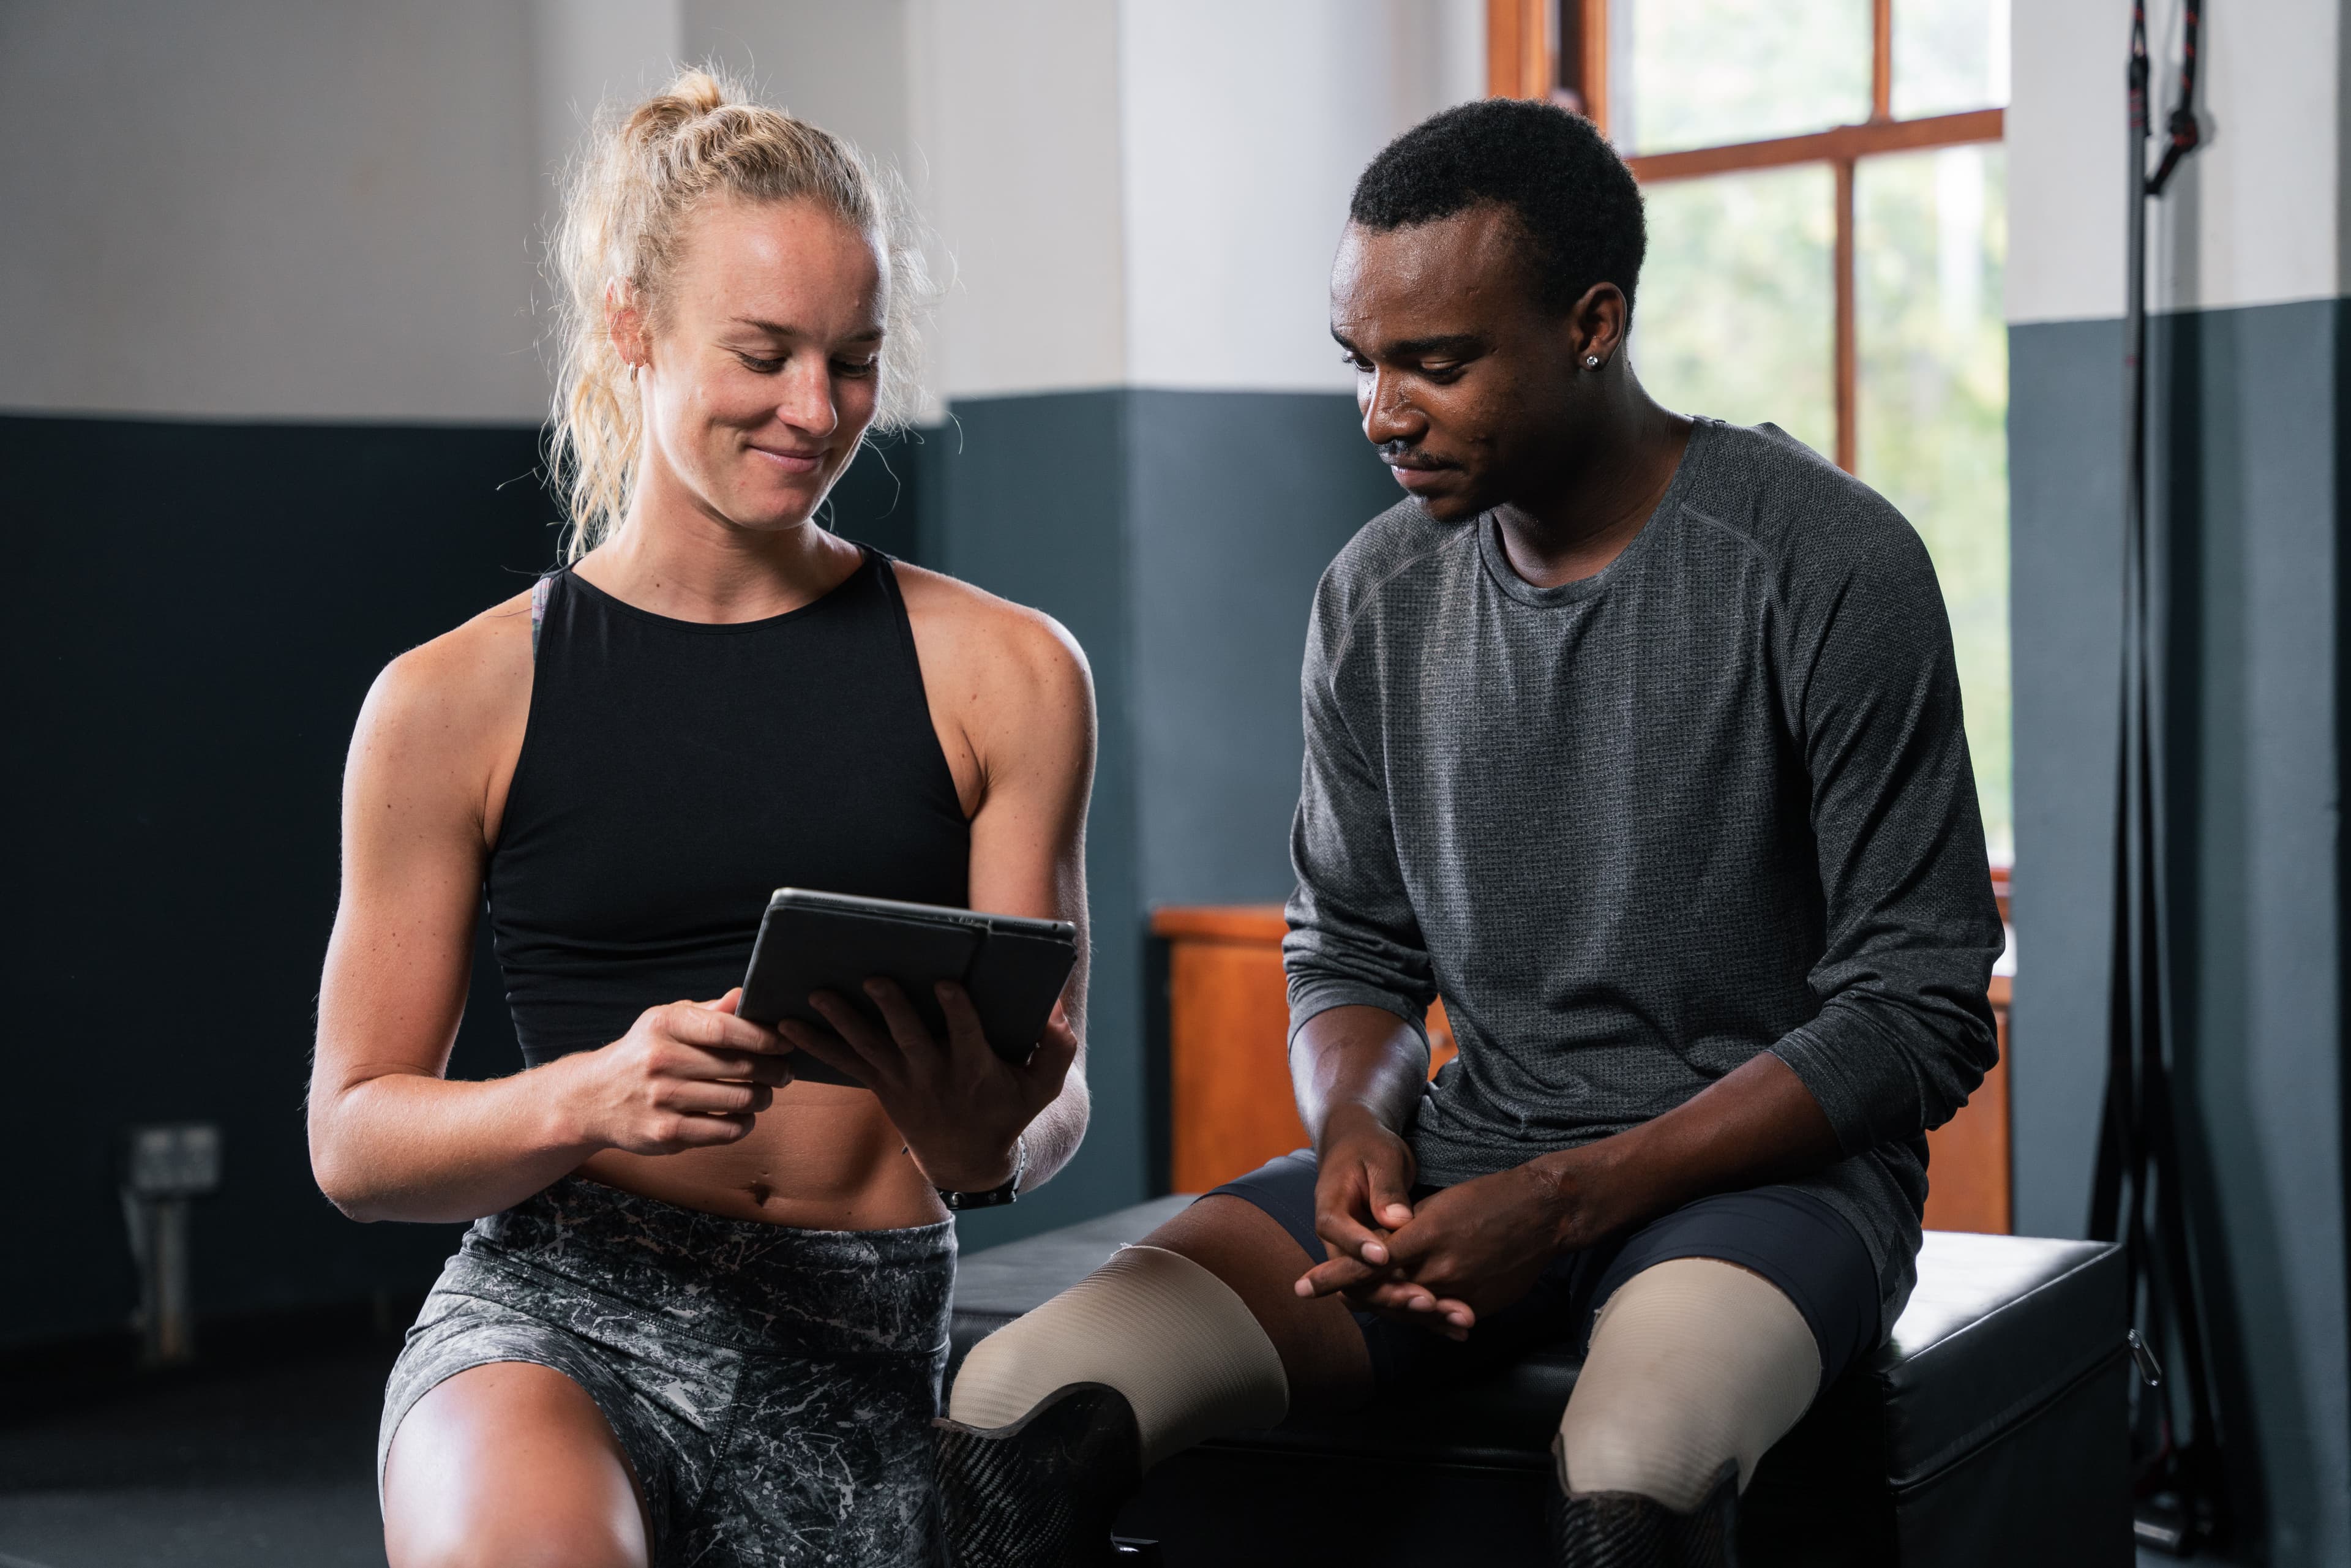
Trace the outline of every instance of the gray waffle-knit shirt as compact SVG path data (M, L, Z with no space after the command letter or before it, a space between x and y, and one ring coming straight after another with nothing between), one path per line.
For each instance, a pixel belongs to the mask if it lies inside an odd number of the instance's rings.
M1302 677L1306 748L1285 952L1293 1028L1332 1006L1368 1003L1415 1023L1441 993L1460 1050L1421 1102L1409 1136L1423 1182L1447 1186L1616 1134L1669 1110L1763 1051L1782 1058L1823 1107L1844 1157L1801 1183L1853 1223L1877 1265L1883 1324L1890 1329L1913 1283L1927 1179L1924 1132L1953 1115L1996 1058L1987 981L2002 943L1966 744L1948 619L1924 544L1888 502L1782 433L1699 421L1662 502L1629 547L1598 576L1552 589L1531 587L1508 566L1490 517L1443 525L1409 499L1366 525L1322 576L1313 608Z

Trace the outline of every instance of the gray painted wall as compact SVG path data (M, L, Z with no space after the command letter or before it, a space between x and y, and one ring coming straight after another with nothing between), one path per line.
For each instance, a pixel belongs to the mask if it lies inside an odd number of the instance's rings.
M2323 299L2159 318L2153 342L2156 521L2172 590L2165 754L2178 1028L2176 1046L2189 1188L2213 1326L2217 1383L2245 1511L2265 1530L2269 1562L2315 1564L2351 1561L2351 1386L2346 1345L2342 972L2344 865L2339 827L2345 629L2341 612L2345 305ZM2019 1229L2073 1236L2084 1226L2100 1092L2109 946L2123 391L2119 322L2089 321L2011 328L2011 463L2020 875L2013 1111Z
M528 13L520 5L427 0L393 5L300 5L283 0L218 0L197 7L131 0L10 0L0 16L0 408L152 413L207 418L535 422L547 396L532 307L538 195Z

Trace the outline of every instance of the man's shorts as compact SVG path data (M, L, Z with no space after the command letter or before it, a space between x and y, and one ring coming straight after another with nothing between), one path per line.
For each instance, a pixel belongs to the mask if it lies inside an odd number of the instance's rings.
M1851 1225L1816 1197L1789 1186L1771 1186L1702 1198L1599 1246L1558 1256L1519 1302L1480 1317L1465 1342L1457 1342L1423 1328L1369 1312L1354 1313L1364 1335L1377 1389L1476 1374L1518 1357L1539 1345L1572 1340L1580 1353L1587 1348L1599 1311L1617 1288L1648 1267L1677 1258L1712 1258L1748 1269L1781 1289L1807 1321L1821 1353L1823 1389L1882 1341L1877 1273L1865 1245ZM1275 1218L1315 1264L1330 1255L1315 1229L1316 1160L1311 1150L1299 1149L1209 1193L1239 1197ZM1422 1185L1411 1193L1416 1204L1438 1189Z

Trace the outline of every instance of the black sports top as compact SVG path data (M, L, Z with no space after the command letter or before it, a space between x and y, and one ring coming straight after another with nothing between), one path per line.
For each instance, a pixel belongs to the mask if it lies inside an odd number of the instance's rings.
M565 570L544 580L535 605L535 676L527 729L486 881L491 929L517 1036L528 1064L617 1040L648 1006L718 997L742 982L759 921L773 890L783 885L956 906L967 904L969 830L931 719L907 615L889 557L869 549L853 575L820 600L783 615L740 624L704 624L658 616L621 602Z

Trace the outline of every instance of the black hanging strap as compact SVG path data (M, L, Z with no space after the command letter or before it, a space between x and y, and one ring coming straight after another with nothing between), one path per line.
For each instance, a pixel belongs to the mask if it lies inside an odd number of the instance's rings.
M2164 858L2154 749L2159 660L2153 564L2146 507L2147 436L2146 208L2201 140L2194 108L2201 0L2185 0L2182 68L2165 153L2152 177L2147 172L2149 70L2143 1L2133 7L2128 70L2128 267L2126 320L2127 426L2124 520L2121 703L2116 804L2114 934L2109 1006L2108 1074L2090 1215L2090 1235L2124 1243L2131 1310L2151 1344L2180 1348L2190 1421L2184 1441L2174 1424L2170 1385L2142 1389L2135 1442L2139 1493L2139 1540L2181 1552L2227 1535L2228 1507L2184 1198L2169 1065L2169 972Z

